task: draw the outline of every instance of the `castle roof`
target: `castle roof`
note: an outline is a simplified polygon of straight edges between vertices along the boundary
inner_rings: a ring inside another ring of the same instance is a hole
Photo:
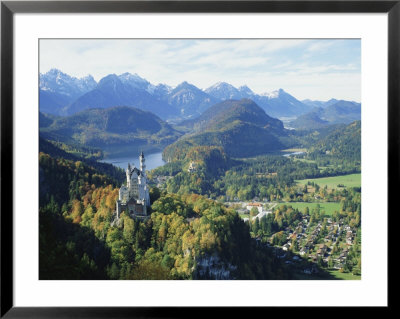
[[[248,203],[247,207],[248,206],[261,207],[263,206],[259,203]]]
[[[141,169],[140,171],[137,167],[134,167],[132,170],[131,168],[129,172],[131,176],[134,172],[139,176],[140,175],[142,175]]]

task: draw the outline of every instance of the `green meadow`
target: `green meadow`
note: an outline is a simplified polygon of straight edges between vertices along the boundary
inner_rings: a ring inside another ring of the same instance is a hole
[[[309,181],[317,184],[321,187],[324,187],[325,185],[330,189],[334,188],[338,188],[338,184],[344,185],[346,187],[361,187],[361,173],[356,173],[358,174],[353,174],[338,176],[329,177],[299,180],[295,181],[299,184],[304,185],[308,183]]]
[[[287,202],[283,203],[278,203],[278,207],[281,205],[293,206],[291,207],[296,208],[301,212],[304,212],[305,207],[309,207],[310,213],[319,203],[320,207],[320,212],[324,211],[326,215],[330,215],[331,216],[335,210],[338,211],[340,210],[340,203],[336,202],[321,202],[317,203],[299,202]]]

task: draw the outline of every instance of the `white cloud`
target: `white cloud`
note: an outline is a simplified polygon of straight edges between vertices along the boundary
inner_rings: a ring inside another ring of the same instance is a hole
[[[74,76],[81,77],[91,73],[97,81],[111,73],[120,74],[125,72],[136,73],[155,84],[164,83],[174,86],[185,80],[201,88],[206,88],[219,81],[224,81],[236,86],[247,84],[255,92],[260,93],[280,87],[300,98],[325,99],[332,97],[359,100],[361,83],[360,78],[360,45],[358,41],[328,40],[255,40],[251,39],[231,40],[183,40],[40,40],[40,71],[43,73],[54,67]]]

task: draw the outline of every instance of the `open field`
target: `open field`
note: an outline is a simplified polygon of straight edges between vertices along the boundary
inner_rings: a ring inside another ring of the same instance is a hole
[[[308,183],[309,181],[317,184],[321,187],[324,187],[326,184],[329,189],[336,188],[338,188],[337,184],[341,184],[347,187],[361,187],[361,173],[357,173],[359,174],[353,174],[338,176],[329,177],[299,180],[295,181],[299,184],[303,185]]]
[[[299,161],[307,163],[317,164],[318,163],[314,160],[307,159],[303,158],[298,158],[294,157],[293,160],[295,161]],[[333,168],[336,166],[332,165],[329,165],[325,166],[318,166],[321,172],[322,172],[328,168]]]
[[[324,211],[326,215],[330,215],[331,216],[335,210],[339,211],[340,207],[340,203],[336,202],[323,202],[317,203],[297,202],[287,202],[283,203],[278,203],[278,207],[284,204],[288,206],[292,206],[293,208],[297,208],[300,212],[304,212],[305,207],[309,207],[310,213],[319,203],[320,207],[320,212]]]
[[[317,163],[315,162],[317,161],[308,159],[302,158],[293,158],[294,161],[298,161],[308,163]]]
[[[357,275],[353,275],[352,273],[342,273],[337,270],[328,270],[329,273],[337,279],[346,280],[361,280],[361,276]]]

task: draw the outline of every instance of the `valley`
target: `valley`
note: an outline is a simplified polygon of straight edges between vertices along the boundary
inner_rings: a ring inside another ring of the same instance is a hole
[[[56,69],[41,75],[40,89],[41,94],[39,120],[40,234],[40,279],[277,279],[281,280],[328,279],[361,279],[361,104],[352,101],[334,100],[324,101],[298,100],[282,89],[259,96],[246,86],[237,88],[223,81],[203,90],[185,81],[175,87],[164,84],[154,85],[136,74],[109,75],[96,82],[91,78],[75,79]],[[137,157],[143,152],[146,158],[146,176],[151,204],[148,217],[139,219],[123,211],[117,225],[115,221],[115,209],[120,187],[125,185],[127,163],[139,165]],[[64,80],[64,85],[54,84],[53,77]]]

